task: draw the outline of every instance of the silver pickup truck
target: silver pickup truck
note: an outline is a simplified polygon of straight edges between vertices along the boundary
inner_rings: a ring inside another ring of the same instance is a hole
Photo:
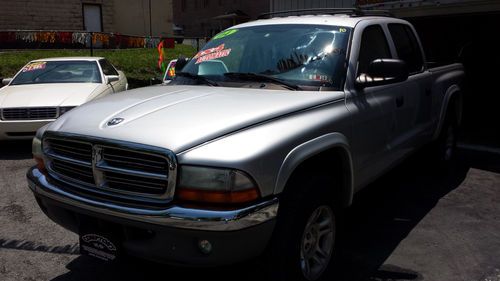
[[[461,94],[464,71],[460,63],[429,69],[415,29],[407,21],[385,16],[370,16],[354,10],[334,13],[306,12],[292,16],[271,15],[267,18],[235,26],[217,35],[186,63],[178,62],[177,77],[168,85],[133,90],[119,96],[109,96],[74,109],[39,131],[33,142],[33,152],[37,165],[28,171],[28,183],[40,207],[52,220],[79,235],[81,252],[105,260],[113,260],[122,255],[130,255],[160,262],[196,266],[215,266],[241,262],[257,257],[267,258],[278,280],[316,280],[322,278],[334,259],[338,211],[351,205],[354,194],[424,145],[432,144],[436,161],[449,162],[453,155],[456,129],[461,117]]]

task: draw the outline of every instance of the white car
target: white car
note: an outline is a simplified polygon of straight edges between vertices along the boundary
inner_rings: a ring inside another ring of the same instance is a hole
[[[7,86],[0,88],[0,140],[13,139],[28,139],[34,136],[38,128],[52,121],[73,108],[89,101],[113,93],[123,91],[128,88],[127,80],[123,72],[119,71],[104,58],[100,57],[66,57],[35,60],[28,63],[12,78],[3,79],[2,83]]]

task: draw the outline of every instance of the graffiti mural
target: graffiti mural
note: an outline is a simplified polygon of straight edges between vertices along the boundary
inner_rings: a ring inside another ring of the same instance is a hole
[[[135,48],[156,48],[164,40],[168,41],[168,44],[164,44],[163,48],[174,48],[174,44],[169,44],[175,40],[156,37],[140,37],[109,33],[91,32],[93,33],[85,32],[53,31],[0,31],[0,49],[34,49],[73,48],[77,49],[86,48],[118,49]]]

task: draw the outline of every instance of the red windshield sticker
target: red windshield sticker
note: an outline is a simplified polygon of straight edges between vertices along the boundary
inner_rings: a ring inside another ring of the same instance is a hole
[[[203,50],[197,53],[194,57],[194,59],[196,59],[203,56],[216,52],[218,52],[224,50],[225,46],[225,44],[222,44],[216,47]]]
[[[194,56],[194,59],[196,59],[195,65],[203,62],[212,60],[229,56],[230,52],[231,54],[231,49],[224,49],[225,46],[226,45],[222,44],[217,47],[208,49],[200,52]]]
[[[309,74],[309,79],[312,80],[317,81],[326,82],[330,81],[329,77],[327,75],[311,74],[310,76]]]
[[[22,70],[22,72],[28,72],[38,70],[45,69],[46,65],[46,62],[36,62],[26,65]]]

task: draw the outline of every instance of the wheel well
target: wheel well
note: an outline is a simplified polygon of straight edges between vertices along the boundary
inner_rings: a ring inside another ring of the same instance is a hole
[[[352,185],[351,162],[349,154],[344,148],[336,147],[321,152],[306,159],[296,167],[287,181],[284,191],[285,194],[292,192],[299,192],[295,189],[302,189],[307,188],[300,184],[296,184],[304,181],[312,177],[323,177],[327,182],[327,187],[330,188],[329,193],[332,199],[332,203],[337,207],[346,207],[350,205],[352,201]]]
[[[462,94],[460,90],[457,85],[457,87],[450,87],[455,90],[449,92],[445,98],[442,109],[441,110],[439,123],[438,124],[433,137],[433,140],[436,140],[441,133],[442,128],[444,124],[444,121],[448,113],[449,115],[450,110],[454,110],[456,120],[459,127],[462,121],[463,109],[463,99]]]

